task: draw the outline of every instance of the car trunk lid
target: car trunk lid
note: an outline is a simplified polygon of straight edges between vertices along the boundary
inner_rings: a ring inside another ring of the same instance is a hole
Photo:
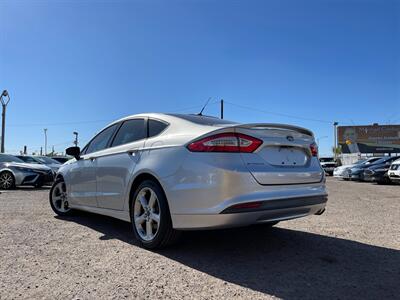
[[[260,184],[269,185],[302,184],[320,182],[324,176],[317,156],[313,156],[310,145],[314,143],[314,138],[312,132],[306,129],[295,126],[280,124],[258,123],[256,124],[243,124],[230,127],[236,132],[252,136],[259,139],[263,142],[257,150],[252,153],[242,153],[241,155],[249,171]]]

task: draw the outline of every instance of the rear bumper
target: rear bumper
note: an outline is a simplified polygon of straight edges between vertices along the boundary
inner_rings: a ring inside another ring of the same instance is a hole
[[[303,217],[320,213],[324,211],[327,200],[327,195],[320,195],[322,196],[287,199],[283,199],[270,201],[264,201],[263,205],[255,211],[240,212],[231,213],[227,210],[221,214],[211,215],[173,215],[174,222],[174,228],[182,230],[213,229],[235,227],[245,226],[254,224],[287,220]]]

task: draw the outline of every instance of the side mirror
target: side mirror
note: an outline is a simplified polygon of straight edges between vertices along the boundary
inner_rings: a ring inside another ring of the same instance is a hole
[[[72,146],[74,147],[70,147],[66,149],[66,154],[72,156],[77,160],[81,159],[80,158],[80,147]]]

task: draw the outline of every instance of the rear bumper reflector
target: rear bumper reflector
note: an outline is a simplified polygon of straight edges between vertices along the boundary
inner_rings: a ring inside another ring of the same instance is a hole
[[[222,214],[227,214],[249,212],[254,212],[266,210],[275,210],[293,208],[316,205],[326,203],[328,199],[327,195],[317,195],[319,196],[299,197],[286,199],[282,199],[261,201],[252,202],[237,204],[227,208],[220,213]],[[252,205],[253,202],[256,205]]]

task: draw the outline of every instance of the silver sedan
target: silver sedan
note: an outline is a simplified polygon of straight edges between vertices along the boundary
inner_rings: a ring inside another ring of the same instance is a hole
[[[50,205],[58,215],[67,215],[76,210],[83,210],[113,217],[131,222],[134,234],[144,247],[155,248],[166,246],[176,240],[181,230],[211,229],[258,224],[270,226],[280,221],[323,213],[327,199],[324,173],[318,159],[318,151],[312,132],[301,127],[279,124],[241,124],[212,117],[197,115],[159,114],[141,114],[127,117],[112,123],[98,133],[82,150],[77,147],[68,148],[66,153],[75,157],[60,168],[54,185],[50,192]]]
[[[40,187],[46,184],[52,184],[54,177],[54,173],[49,167],[42,165],[26,163],[18,158],[12,155],[0,154],[0,189],[11,189],[18,186],[31,186]]]

